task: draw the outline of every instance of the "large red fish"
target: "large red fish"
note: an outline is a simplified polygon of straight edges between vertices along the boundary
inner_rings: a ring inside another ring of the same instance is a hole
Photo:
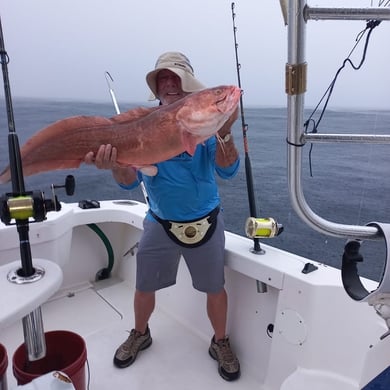
[[[150,165],[166,160],[186,151],[192,155],[197,144],[201,143],[216,133],[236,109],[242,91],[236,86],[220,86],[214,88],[210,88],[189,95],[169,105],[153,108],[137,108],[111,118],[107,118],[95,116],[78,116],[60,120],[41,130],[29,139],[21,148],[21,155],[24,175],[28,176],[42,172],[63,169],[78,168],[83,161],[86,154],[92,150],[95,154],[101,144],[110,144],[117,148],[117,161],[120,165],[137,167]],[[10,170],[8,166],[0,175],[0,183],[4,183],[10,180]]]

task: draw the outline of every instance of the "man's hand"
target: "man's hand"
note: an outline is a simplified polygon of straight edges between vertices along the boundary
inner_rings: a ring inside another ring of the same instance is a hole
[[[114,178],[117,182],[126,185],[133,183],[136,179],[136,171],[133,167],[129,166],[122,166],[118,165],[117,160],[117,149],[110,144],[106,145],[101,145],[97,151],[96,155],[92,152],[87,153],[84,158],[84,162],[89,165],[93,164],[99,169],[107,169],[111,170]]]
[[[112,170],[118,167],[117,161],[117,149],[110,144],[105,145],[101,145],[97,151],[96,155],[92,152],[87,153],[83,161],[87,164],[93,164],[99,169],[108,169]]]

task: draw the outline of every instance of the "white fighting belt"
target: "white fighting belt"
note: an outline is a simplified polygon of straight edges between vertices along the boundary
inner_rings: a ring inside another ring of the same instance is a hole
[[[207,216],[200,220],[193,222],[185,223],[175,222],[171,222],[171,226],[170,230],[176,237],[180,241],[186,244],[192,244],[199,243],[205,236],[207,232],[211,225],[208,220],[209,216]]]
[[[359,253],[360,243],[358,240],[351,240],[346,245],[342,265],[342,279],[344,287],[349,296],[355,300],[362,302],[366,302],[373,307],[376,311],[385,321],[389,329],[381,338],[387,337],[390,333],[390,224],[371,222],[366,226],[375,226],[385,239],[386,249],[386,261],[382,277],[376,290],[368,291],[363,285],[358,274],[356,263],[363,260]]]

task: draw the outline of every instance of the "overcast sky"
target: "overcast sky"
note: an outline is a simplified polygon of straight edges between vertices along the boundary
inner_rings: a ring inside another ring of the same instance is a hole
[[[166,51],[182,51],[190,58],[198,78],[206,85],[237,84],[230,0],[138,0],[1,0],[0,11],[6,50],[10,58],[8,69],[13,97],[21,96],[98,101],[110,101],[104,73],[108,70],[114,79],[113,87],[119,102],[146,102],[149,93],[145,81],[145,74],[153,68],[158,55]],[[236,0],[235,5],[237,35],[244,103],[250,106],[285,106],[284,77],[287,58],[287,29],[284,25],[278,0]],[[383,22],[372,34],[365,64],[360,72],[352,71],[349,66],[341,75],[330,106],[338,107],[363,107],[389,109],[390,101],[389,51],[390,22]],[[308,92],[306,98],[306,105],[316,105],[342,63],[354,45],[358,33],[366,27],[363,21],[347,22],[309,21],[307,27]],[[369,6],[371,2],[367,0],[317,0],[309,5]],[[363,47],[362,43],[353,58],[358,64]]]

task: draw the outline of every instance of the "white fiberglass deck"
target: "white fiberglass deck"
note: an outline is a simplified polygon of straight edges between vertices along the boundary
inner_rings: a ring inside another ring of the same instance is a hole
[[[89,390],[132,389],[161,390],[174,388],[204,390],[233,388],[243,390],[358,390],[389,366],[390,337],[380,338],[388,329],[383,320],[366,304],[355,302],[348,297],[341,285],[340,271],[316,262],[317,270],[307,274],[301,271],[310,260],[264,245],[266,252],[262,257],[251,253],[251,240],[227,232],[225,280],[229,298],[228,327],[232,345],[241,362],[242,375],[238,381],[231,383],[224,381],[217,372],[217,363],[207,354],[212,330],[206,314],[206,295],[193,289],[190,275],[183,261],[180,266],[176,285],[157,292],[157,308],[150,321],[153,344],[148,350],[142,351],[133,365],[124,369],[114,368],[112,361],[115,350],[126,338],[133,325],[133,287],[135,283],[136,248],[141,234],[146,207],[135,202],[115,202],[103,201],[99,209],[82,210],[75,204],[66,204],[59,213],[50,215],[47,221],[32,226],[30,239],[35,257],[55,260],[63,272],[62,290],[42,306],[45,330],[70,330],[82,336],[86,341],[91,380]],[[17,347],[24,341],[20,319],[11,327],[1,329],[0,342],[6,346],[9,358],[7,374],[10,390],[17,385],[12,373],[12,357]],[[94,285],[85,281],[94,280],[97,271],[107,265],[107,254],[98,238],[86,224],[96,223],[108,237],[114,249],[115,260],[111,278]],[[0,252],[4,265],[18,257],[19,249],[14,230],[7,227],[1,229]],[[27,299],[23,290],[14,304]],[[3,290],[4,304],[12,304]],[[375,289],[377,284],[370,282],[369,289]]]
[[[259,385],[243,370],[241,378],[233,384],[225,381],[219,376],[216,363],[208,354],[209,341],[197,334],[195,329],[191,329],[181,324],[177,320],[157,306],[150,323],[153,342],[150,348],[140,353],[132,366],[124,369],[118,369],[113,366],[112,360],[115,350],[128,336],[127,332],[133,325],[133,313],[132,306],[133,292],[127,282],[119,282],[97,290],[83,286],[73,296],[56,298],[42,306],[45,331],[60,329],[70,330],[82,336],[86,340],[90,377],[89,389],[94,390],[121,389],[157,389],[161,390],[174,388],[187,389],[225,389],[234,385],[234,389],[258,389]],[[23,341],[21,322],[2,331],[0,342],[6,346],[8,352],[9,364],[7,372],[9,390],[17,386],[12,373],[12,354]],[[102,286],[108,283],[100,282]],[[86,366],[86,376],[89,368]],[[173,293],[175,287],[171,287]]]

